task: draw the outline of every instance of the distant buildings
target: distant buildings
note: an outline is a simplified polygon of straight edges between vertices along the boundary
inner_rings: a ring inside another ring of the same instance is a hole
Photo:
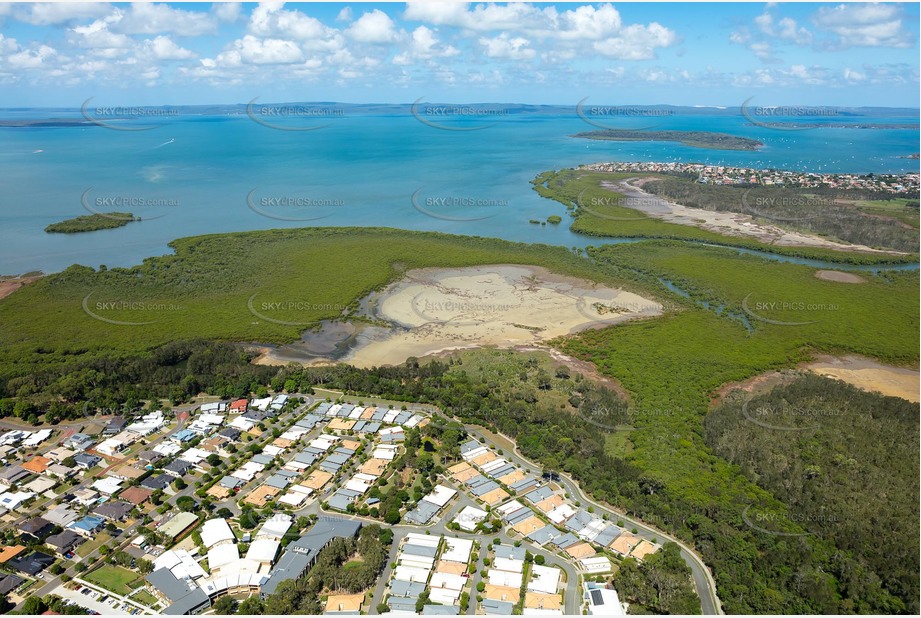
[[[728,185],[744,184],[749,185],[780,186],[800,188],[815,188],[824,187],[842,189],[858,189],[895,194],[907,193],[917,195],[921,186],[921,177],[918,173],[898,174],[839,174],[748,168],[729,166],[671,162],[612,162],[583,165],[580,169],[609,172],[643,172],[673,174],[692,174],[697,176],[698,182],[705,184]]]

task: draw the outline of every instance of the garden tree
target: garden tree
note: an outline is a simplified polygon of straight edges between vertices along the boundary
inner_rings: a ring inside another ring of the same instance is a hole
[[[382,614],[390,612],[390,607],[385,603],[379,603],[376,609],[378,614]]]
[[[195,499],[189,496],[182,496],[176,500],[176,505],[181,511],[188,512],[192,512],[196,510],[198,506],[198,504]]]
[[[226,507],[222,507],[216,511],[216,516],[221,518],[228,519],[234,516],[233,515],[232,511]]]
[[[153,571],[153,563],[150,561],[142,558],[136,560],[136,567],[139,572],[143,575],[147,575]]]
[[[61,463],[65,466],[72,468],[76,467],[76,462],[74,457],[73,456],[69,456],[69,457],[64,458]]]
[[[177,478],[173,483],[174,488],[179,491],[186,488],[188,486],[182,478]]]
[[[263,613],[263,603],[257,594],[240,602],[239,606],[237,608],[237,613],[241,615],[259,615]]]
[[[221,465],[222,461],[219,455],[212,453],[206,459],[210,466],[216,467]]]
[[[234,614],[237,607],[237,602],[231,597],[227,595],[221,597],[213,604],[212,609],[215,614],[220,615],[229,615]]]
[[[401,518],[400,512],[398,508],[394,507],[387,511],[384,519],[387,524],[392,525],[398,524]]]
[[[118,565],[127,567],[131,565],[134,561],[134,557],[124,551],[119,551],[114,554],[113,558]]]
[[[425,606],[426,605],[431,604],[430,595],[430,591],[427,589],[422,592],[419,595],[416,602],[415,607],[416,612],[421,614]]]
[[[241,513],[239,520],[240,526],[245,529],[250,530],[256,527],[259,523],[259,516],[254,509],[247,507]]]
[[[544,555],[540,554],[538,554],[534,556],[534,560],[535,564],[540,565],[544,565],[546,560]]]

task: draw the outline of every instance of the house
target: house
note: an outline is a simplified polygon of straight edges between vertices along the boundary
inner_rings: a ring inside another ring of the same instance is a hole
[[[232,427],[226,427],[217,434],[220,436],[225,437],[234,442],[238,441],[241,435],[241,431],[239,429]]]
[[[127,423],[126,418],[117,416],[109,420],[103,431],[103,436],[115,436],[123,430]]]
[[[148,472],[144,470],[136,467],[128,463],[127,463],[112,470],[109,474],[113,477],[121,480],[130,481],[141,477]]]
[[[26,556],[22,556],[14,558],[8,561],[6,564],[14,569],[34,577],[53,564],[57,560],[54,556],[41,552],[36,551]]]
[[[41,494],[53,488],[58,484],[57,480],[44,476],[39,476],[29,482],[23,485],[23,489],[37,494]]]
[[[52,460],[41,456],[36,456],[22,464],[22,468],[34,474],[40,474],[44,473],[52,462]]]
[[[19,529],[22,534],[28,538],[40,540],[50,534],[55,525],[41,517],[33,517],[20,524]]]
[[[196,524],[198,521],[198,516],[192,513],[184,512],[180,512],[169,521],[159,527],[158,531],[170,540],[174,540]]]
[[[75,463],[79,469],[87,470],[96,466],[102,461],[102,458],[95,455],[84,453],[79,453],[74,456]]]
[[[153,493],[153,491],[149,489],[141,487],[128,487],[119,495],[119,499],[126,501],[135,506],[139,506],[147,501]]]
[[[33,474],[19,465],[13,465],[3,469],[0,473],[0,484],[8,486],[12,486]]]
[[[76,549],[81,544],[86,540],[75,532],[71,530],[65,530],[60,533],[50,536],[45,539],[45,544],[54,549],[57,554],[62,557]]]
[[[164,458],[163,454],[155,450],[143,450],[138,453],[136,457],[140,461],[146,464],[154,464],[158,461]]]
[[[26,547],[22,545],[18,545],[14,546],[6,546],[0,547],[0,564],[5,564],[10,560],[22,554],[26,549]]]
[[[153,490],[162,490],[169,486],[174,479],[169,474],[161,474],[156,476],[152,476],[145,479],[139,483],[141,487]]]
[[[119,500],[117,501],[105,502],[94,509],[93,513],[111,521],[124,521],[131,512],[134,506],[130,503]]]
[[[69,449],[73,449],[75,451],[84,451],[90,448],[95,444],[95,440],[93,437],[83,433],[76,433],[68,438],[63,442],[63,446]]]
[[[190,462],[180,459],[176,459],[166,466],[163,469],[165,473],[176,478],[180,478],[186,475],[191,470],[193,466]]]
[[[10,510],[15,510],[30,500],[35,497],[35,493],[27,491],[15,491],[17,492],[8,491],[8,492],[0,494],[0,507]]]
[[[77,471],[70,467],[56,463],[50,465],[47,470],[46,473],[61,480],[67,479],[75,475]]]
[[[230,403],[229,409],[231,413],[241,413],[246,411],[248,405],[248,401],[245,397],[234,401]]]
[[[97,516],[89,515],[71,523],[67,528],[87,538],[91,538],[98,532],[104,528],[105,523],[103,518]]]
[[[0,574],[0,595],[7,595],[20,587],[26,580],[16,575],[10,574]]]
[[[186,429],[184,429],[172,435],[169,439],[173,442],[178,444],[182,444],[190,441],[199,436],[196,432]]]
[[[79,518],[78,514],[67,506],[63,505],[59,505],[47,511],[43,515],[43,517],[52,523],[63,528],[65,528],[74,521]]]
[[[93,489],[97,490],[102,494],[111,496],[117,493],[121,490],[122,480],[112,477],[106,477],[95,481],[92,485]]]

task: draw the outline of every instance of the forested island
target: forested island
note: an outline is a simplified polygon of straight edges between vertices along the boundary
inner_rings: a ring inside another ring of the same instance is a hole
[[[141,220],[129,212],[107,212],[80,216],[48,225],[44,231],[48,233],[76,233],[118,228],[126,225],[131,222]]]
[[[577,133],[573,137],[586,139],[616,141],[663,141],[678,142],[691,147],[728,150],[743,150],[752,151],[757,150],[764,144],[757,140],[720,133],[704,131],[679,131],[675,130],[657,131],[623,130],[606,129]]]

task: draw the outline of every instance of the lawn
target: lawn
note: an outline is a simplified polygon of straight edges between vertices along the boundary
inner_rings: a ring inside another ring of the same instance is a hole
[[[128,595],[135,589],[142,584],[143,580],[138,574],[122,567],[109,565],[105,565],[88,574],[84,575],[83,579],[103,587],[108,590],[124,596]]]
[[[147,606],[152,607],[158,603],[158,599],[146,590],[139,590],[130,597],[131,599],[136,601]]]
[[[96,549],[110,540],[111,536],[106,533],[101,533],[92,539],[80,545],[76,550],[77,555],[84,558]]]

